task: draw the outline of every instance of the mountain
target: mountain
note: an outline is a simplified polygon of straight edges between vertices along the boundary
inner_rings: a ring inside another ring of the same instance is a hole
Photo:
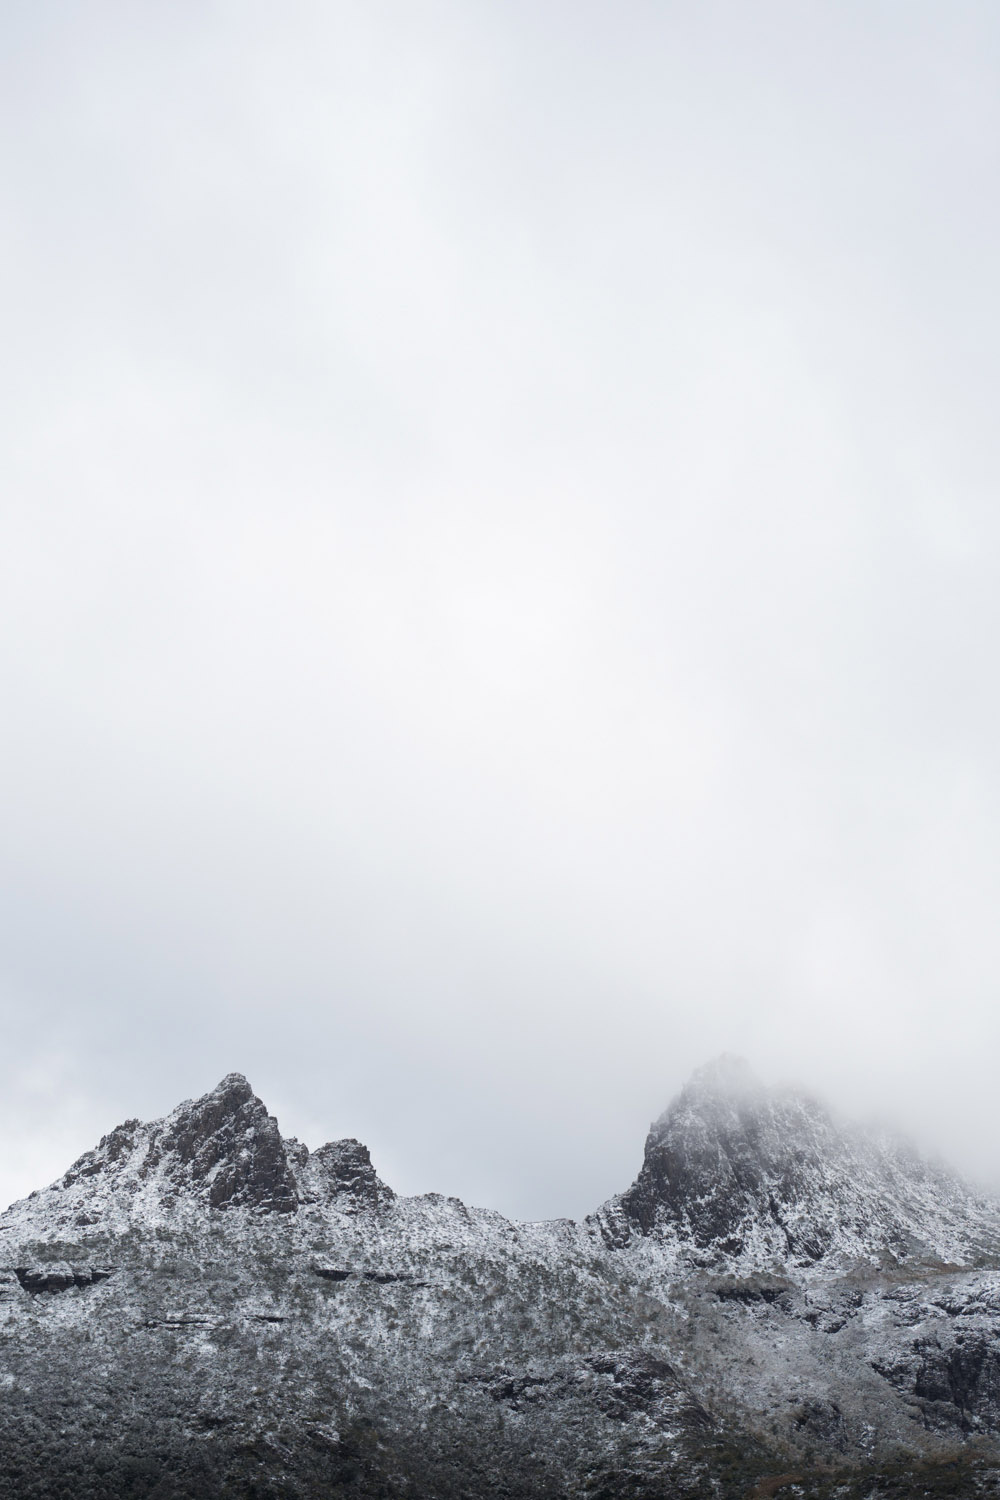
[[[293,1214],[304,1204],[336,1201],[341,1209],[378,1206],[395,1196],[377,1178],[366,1147],[353,1139],[331,1143],[310,1154],[298,1141],[282,1139],[277,1124],[241,1074],[228,1074],[215,1089],[196,1101],[185,1101],[164,1119],[145,1124],[133,1119],[117,1127],[42,1194],[31,1195],[29,1219],[62,1229],[133,1224],[176,1224],[209,1208]]]
[[[746,1271],[782,1264],[801,1269],[824,1263],[937,1261],[967,1264],[987,1254],[1000,1254],[995,1208],[979,1200],[954,1174],[925,1162],[900,1139],[839,1125],[817,1101],[797,1091],[764,1089],[743,1061],[725,1055],[697,1072],[679,1096],[649,1130],[641,1172],[632,1186],[594,1216],[608,1244],[617,1248],[642,1235],[676,1247],[694,1264],[709,1266],[723,1260]]]
[[[364,1145],[349,1139],[314,1150],[285,1137],[242,1075],[230,1074],[212,1091],[155,1122],[125,1121],[53,1183],[0,1215],[0,1475],[11,1500],[188,1500],[200,1496],[302,1497],[591,1497],[595,1500],[793,1495],[1000,1494],[1000,1210],[896,1140],[840,1123],[807,1094],[763,1088],[744,1065],[727,1057],[699,1071],[651,1129],[636,1182],[584,1221],[522,1224],[437,1194],[401,1198],[380,1180]]]

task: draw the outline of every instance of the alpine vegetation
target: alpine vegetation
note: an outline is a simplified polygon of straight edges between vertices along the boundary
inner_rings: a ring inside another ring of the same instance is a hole
[[[313,1151],[286,1137],[239,1073],[157,1122],[125,1121],[47,1188],[12,1206],[0,1219],[0,1470],[11,1500],[193,1500],[197,1497],[329,1497],[638,1500],[794,1496],[1000,1495],[1000,1209],[893,1137],[842,1125],[804,1093],[764,1089],[744,1065],[726,1057],[701,1070],[651,1128],[636,1182],[582,1222],[519,1223],[438,1194],[402,1198],[383,1182],[361,1142],[340,1140]]]

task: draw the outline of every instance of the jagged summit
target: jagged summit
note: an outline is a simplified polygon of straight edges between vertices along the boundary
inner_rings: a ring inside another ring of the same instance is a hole
[[[99,1205],[93,1200],[106,1197],[123,1204],[168,1209],[184,1198],[216,1209],[242,1207],[288,1212],[297,1208],[297,1190],[277,1124],[242,1074],[230,1073],[213,1089],[198,1099],[184,1101],[163,1119],[144,1124],[132,1118],[104,1137],[96,1148],[79,1159],[47,1193],[61,1193],[67,1206],[78,1203],[84,1216]]]
[[[823,1105],[802,1091],[765,1087],[743,1059],[726,1053],[695,1072],[676,1098],[650,1128],[641,1169],[632,1186],[598,1210],[579,1232],[599,1235],[607,1247],[655,1246],[668,1263],[738,1271],[885,1262],[975,1263],[979,1257],[1000,1254],[998,1208],[980,1201],[958,1178],[926,1162],[898,1140],[839,1125]],[[287,1216],[318,1208],[342,1214],[378,1212],[393,1205],[394,1193],[379,1179],[365,1145],[352,1139],[331,1142],[314,1151],[280,1133],[277,1123],[241,1073],[229,1073],[214,1089],[148,1124],[131,1118],[111,1132],[50,1187],[9,1211],[52,1232],[170,1221],[224,1211]]]
[[[252,1088],[245,1075],[236,1070],[227,1074],[209,1094],[203,1097],[218,1096],[234,1103],[241,1101],[246,1102],[256,1097]]]
[[[778,1264],[805,1266],[827,1261],[932,1259],[967,1264],[997,1245],[996,1210],[978,1199],[956,1176],[925,1162],[900,1140],[838,1125],[822,1103],[799,1090],[765,1088],[742,1059],[726,1054],[699,1070],[649,1130],[641,1171],[632,1187],[598,1211],[595,1220],[608,1243],[620,1247],[643,1237],[671,1245],[697,1263],[760,1269]]]
[[[191,1211],[242,1209],[262,1213],[291,1214],[302,1204],[334,1201],[345,1211],[391,1201],[393,1194],[378,1179],[366,1147],[353,1140],[330,1142],[312,1154],[300,1142],[282,1137],[277,1124],[242,1073],[232,1072],[201,1098],[183,1101],[165,1118],[146,1123],[131,1118],[114,1129],[48,1188],[10,1210],[32,1208],[33,1215],[54,1219],[66,1228],[145,1219],[162,1220]]]

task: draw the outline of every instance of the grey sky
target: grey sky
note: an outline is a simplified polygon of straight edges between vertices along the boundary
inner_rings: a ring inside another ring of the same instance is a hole
[[[2,401],[0,944],[0,1198],[41,1186],[124,1115],[152,1116],[240,1068],[292,1134],[363,1137],[394,1187],[449,1192],[526,1216],[585,1212],[634,1176],[645,1129],[693,1067],[725,1048],[745,1053],[766,1078],[800,1078],[851,1111],[887,1110],[972,1172],[996,1179],[1000,850],[998,502],[1000,11],[988,3],[393,3],[167,3],[7,4],[0,22]]]

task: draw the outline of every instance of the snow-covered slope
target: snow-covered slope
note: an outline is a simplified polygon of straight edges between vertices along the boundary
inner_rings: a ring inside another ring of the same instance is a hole
[[[594,1496],[594,1500],[775,1494],[794,1481],[799,1495],[823,1493],[835,1464],[842,1496],[874,1495],[893,1464],[913,1487],[957,1461],[965,1494],[1000,1492],[1000,1236],[997,1209],[896,1143],[842,1127],[806,1096],[762,1089],[742,1067],[725,1060],[699,1073],[651,1130],[637,1183],[584,1223],[521,1224],[436,1194],[402,1199],[379,1180],[364,1145],[349,1139],[311,1151],[287,1138],[239,1074],[152,1124],[126,1121],[54,1183],[0,1215],[0,1473],[13,1500],[215,1497]]]

